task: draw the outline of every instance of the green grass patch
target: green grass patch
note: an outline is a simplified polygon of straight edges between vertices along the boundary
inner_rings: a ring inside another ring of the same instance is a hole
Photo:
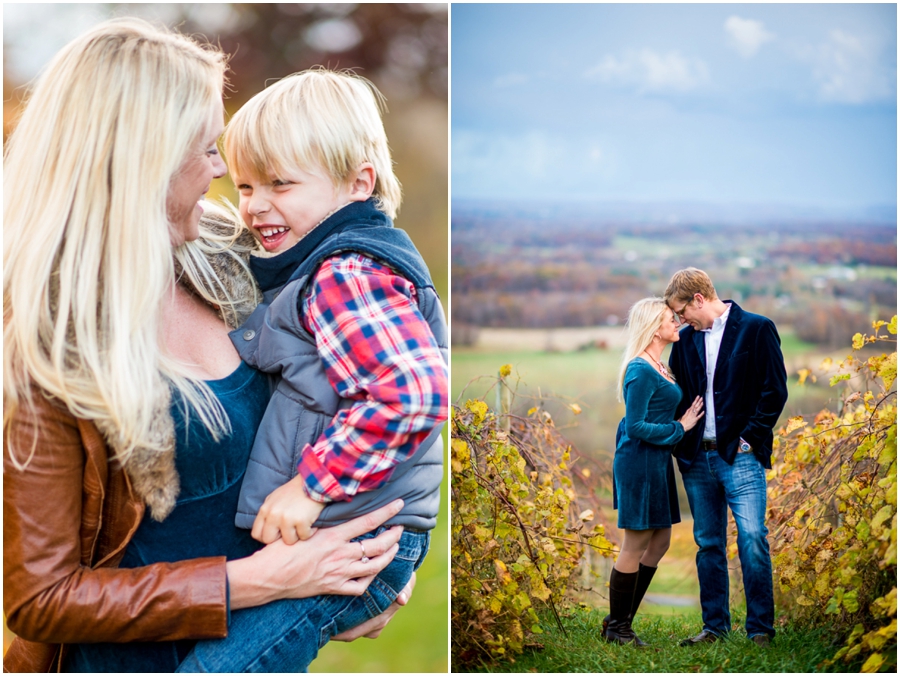
[[[679,561],[664,558],[660,565],[648,591],[649,594],[691,596],[699,602],[699,584],[693,560]],[[646,603],[644,610],[649,613],[656,612],[654,604]],[[696,546],[694,546],[692,554],[696,552]],[[679,610],[684,612],[684,607]]]
[[[838,646],[833,644],[833,635],[826,630],[800,630],[790,627],[780,628],[772,647],[764,650],[750,642],[742,630],[736,630],[725,640],[715,643],[683,648],[678,645],[679,641],[699,632],[702,625],[699,612],[665,615],[639,615],[634,625],[638,634],[650,646],[642,648],[607,643],[601,636],[601,622],[606,610],[575,608],[565,612],[563,620],[567,635],[562,634],[549,617],[543,623],[546,633],[541,636],[544,647],[529,649],[513,663],[483,664],[475,671],[488,672],[597,673],[663,673],[667,672],[794,673],[820,671],[819,663],[835,654]],[[744,619],[733,615],[736,625]]]
[[[454,348],[451,375],[451,392],[454,399],[465,391],[465,398],[480,397],[492,386],[491,375],[495,378],[499,367],[510,362],[514,370],[508,381],[513,385],[520,379],[520,389],[531,392],[540,387],[543,393],[555,393],[567,396],[578,396],[591,384],[596,385],[599,378],[605,385],[614,384],[622,355],[620,350],[588,350],[576,352],[539,352],[485,353]],[[482,376],[489,377],[478,380]]]
[[[793,331],[785,331],[780,333],[781,347],[783,353],[786,359],[790,359],[797,356],[815,352],[820,349],[817,345],[800,339]]]

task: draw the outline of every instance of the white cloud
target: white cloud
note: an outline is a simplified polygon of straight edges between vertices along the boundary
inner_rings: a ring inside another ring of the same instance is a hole
[[[728,18],[723,26],[730,36],[732,46],[745,58],[749,58],[755,55],[764,43],[775,39],[775,34],[768,32],[762,22],[750,19],[745,19],[735,15]]]
[[[881,50],[878,44],[870,40],[866,40],[836,28],[830,32],[828,41],[807,53],[813,67],[813,76],[819,86],[819,95],[824,100],[842,103],[859,104],[877,100],[892,100],[895,95],[895,71],[888,63],[888,59],[881,59]]]
[[[607,54],[596,66],[585,72],[588,78],[616,84],[637,85],[640,91],[671,91],[682,92],[692,90],[708,81],[709,77],[707,65],[701,60],[683,57],[677,50],[662,54],[649,49],[627,52],[621,59]]]

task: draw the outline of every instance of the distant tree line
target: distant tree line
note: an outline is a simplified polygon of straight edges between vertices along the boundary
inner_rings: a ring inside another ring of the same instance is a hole
[[[864,227],[830,224],[788,224],[774,229],[721,227],[705,224],[681,226],[599,223],[583,219],[562,223],[536,217],[489,215],[472,215],[454,218],[452,226],[452,305],[453,339],[458,345],[474,342],[478,327],[509,327],[536,328],[597,326],[622,323],[631,304],[641,297],[662,293],[672,272],[691,265],[707,270],[716,282],[720,296],[736,300],[749,310],[761,312],[794,329],[800,339],[827,346],[845,346],[857,327],[872,320],[892,316],[896,307],[896,230],[886,226]]]

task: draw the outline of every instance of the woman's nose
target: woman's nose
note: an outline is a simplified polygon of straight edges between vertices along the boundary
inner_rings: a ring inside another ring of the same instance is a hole
[[[227,171],[227,167],[224,162],[220,154],[215,154],[217,155],[213,155],[213,162],[214,178],[220,178],[226,175]]]

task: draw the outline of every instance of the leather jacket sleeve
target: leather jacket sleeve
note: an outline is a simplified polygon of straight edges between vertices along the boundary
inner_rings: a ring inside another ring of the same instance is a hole
[[[224,556],[158,564],[132,569],[115,568],[143,515],[144,505],[135,498],[125,473],[107,461],[105,444],[94,426],[39,398],[31,412],[18,411],[4,436],[3,479],[4,515],[4,580],[3,603],[9,629],[27,640],[53,643],[149,641],[224,637],[227,633],[227,582]],[[11,447],[20,463],[34,450],[33,456],[24,469],[17,468],[10,458]]]

